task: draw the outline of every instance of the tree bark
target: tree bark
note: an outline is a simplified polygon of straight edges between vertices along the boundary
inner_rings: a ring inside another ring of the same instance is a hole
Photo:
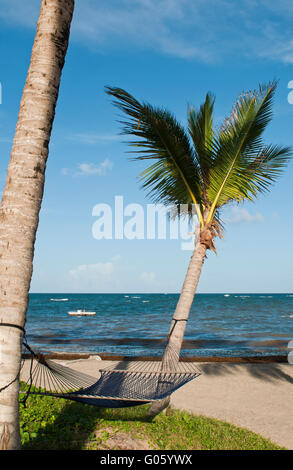
[[[196,245],[190,261],[179,299],[176,308],[170,327],[168,341],[162,360],[162,370],[173,370],[175,365],[174,356],[179,362],[179,357],[188,318],[201,273],[207,249],[205,244],[198,242]],[[153,403],[150,408],[148,414],[150,417],[154,417],[168,406],[170,401],[170,397],[166,397],[165,399]],[[170,361],[170,353],[172,357]]]
[[[0,209],[0,323],[8,323],[24,327],[33,265],[34,246],[43,192],[48,149],[63,66],[67,49],[74,4],[74,0],[42,0],[36,34],[33,46],[30,65],[22,97],[5,187]],[[17,328],[9,326],[0,326],[0,391],[0,450],[20,449],[20,443],[18,409],[19,376],[21,357],[21,349],[23,332]]]

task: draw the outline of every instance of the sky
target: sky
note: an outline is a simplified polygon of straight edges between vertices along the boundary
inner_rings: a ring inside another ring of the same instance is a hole
[[[265,142],[292,146],[293,100],[289,95],[293,88],[293,4],[290,0],[240,0],[236,2],[225,0],[106,0],[76,0],[69,47],[63,72],[49,152],[45,188],[35,249],[34,270],[30,292],[163,292],[180,292],[191,254],[191,250],[182,250],[182,240],[164,239],[95,239],[93,227],[98,218],[94,209],[101,204],[107,205],[115,216],[115,197],[122,196],[125,210],[124,223],[132,219],[129,204],[139,204],[145,212],[150,201],[140,188],[137,177],[144,166],[129,160],[129,147],[119,132],[118,115],[104,89],[106,85],[122,87],[139,99],[168,109],[186,126],[187,105],[200,106],[209,90],[216,95],[215,120],[217,126],[225,119],[239,94],[275,79],[279,81],[273,108],[274,117],[264,135]],[[268,194],[261,196],[256,202],[227,208],[223,214],[225,225],[224,238],[216,240],[217,255],[211,252],[205,262],[199,285],[199,293],[236,292],[292,292],[293,268],[293,255],[290,241],[293,235],[292,204],[292,186],[293,166],[291,162],[287,169]],[[0,191],[3,191],[20,101],[27,73],[41,0],[0,0],[0,79],[2,90],[0,113]]]

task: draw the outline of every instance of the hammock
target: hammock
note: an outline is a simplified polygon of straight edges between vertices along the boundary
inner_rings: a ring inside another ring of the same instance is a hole
[[[42,355],[34,353],[25,341],[24,346],[31,352],[31,363],[26,382],[28,387],[27,395],[24,402],[29,394],[34,394],[58,397],[97,406],[111,408],[119,408],[136,406],[160,400],[170,395],[182,386],[200,375],[200,371],[193,363],[179,361],[179,356],[168,344],[166,356],[168,365],[166,368],[166,362],[134,361],[127,363],[116,362],[102,369],[97,369],[100,375],[98,379],[46,358]]]

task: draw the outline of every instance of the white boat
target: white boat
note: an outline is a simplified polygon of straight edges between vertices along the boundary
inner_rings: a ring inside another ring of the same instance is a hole
[[[96,312],[91,312],[84,310],[79,309],[76,311],[69,311],[68,314],[74,316],[91,316],[96,315]]]

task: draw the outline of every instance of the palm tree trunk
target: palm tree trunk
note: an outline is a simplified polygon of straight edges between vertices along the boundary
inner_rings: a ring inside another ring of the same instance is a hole
[[[20,449],[18,410],[19,375],[21,358],[22,330],[13,326],[24,327],[32,272],[34,246],[43,192],[48,148],[58,95],[61,76],[66,54],[74,5],[74,0],[42,0],[36,35],[31,56],[31,61],[20,105],[20,109],[0,212],[0,323],[6,323],[0,327],[0,449]]]
[[[174,362],[174,355],[178,361],[187,322],[194,297],[201,273],[207,249],[206,245],[198,241],[195,246],[188,268],[181,292],[172,321],[169,332],[168,341],[162,360],[162,366],[163,370],[172,370],[177,361]],[[150,417],[153,417],[163,410],[169,405],[170,397],[168,397],[152,404],[148,413]]]

